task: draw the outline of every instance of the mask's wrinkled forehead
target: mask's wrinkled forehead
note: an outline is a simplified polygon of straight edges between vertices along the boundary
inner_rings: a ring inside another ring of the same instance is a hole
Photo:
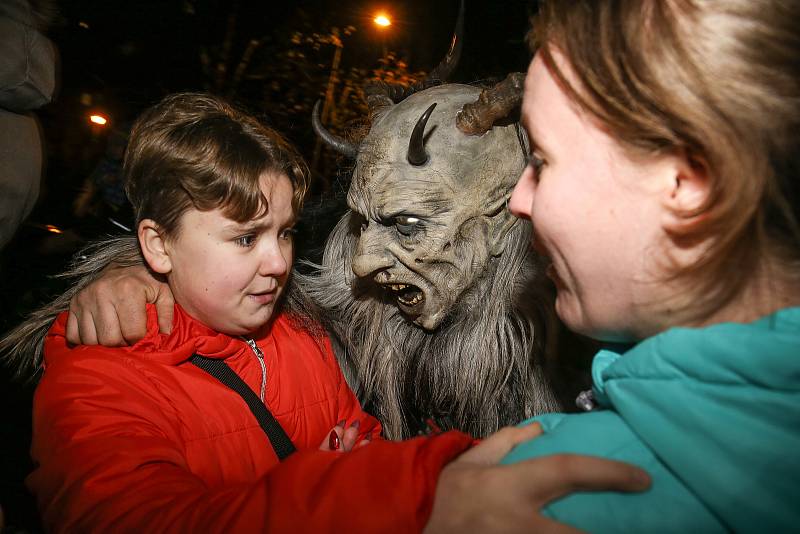
[[[367,205],[377,202],[390,207],[394,201],[407,205],[409,201],[418,202],[428,212],[446,209],[460,198],[484,199],[488,201],[511,190],[524,166],[525,160],[514,125],[499,126],[480,136],[467,136],[456,128],[456,115],[465,103],[475,101],[481,90],[470,86],[450,84],[422,91],[393,106],[378,116],[360,147],[348,199],[352,207],[363,213],[374,208]],[[437,104],[425,128],[425,149],[429,156],[427,163],[416,167],[407,160],[409,140],[419,118],[432,103]]]

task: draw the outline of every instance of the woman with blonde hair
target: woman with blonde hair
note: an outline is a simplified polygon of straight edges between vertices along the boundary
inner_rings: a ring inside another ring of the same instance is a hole
[[[798,2],[737,0],[583,0],[544,2],[534,28],[537,51],[526,77],[522,116],[531,141],[531,159],[511,198],[510,209],[534,223],[534,246],[551,258],[550,274],[557,288],[556,312],[571,329],[615,345],[598,353],[593,361],[593,388],[578,399],[587,414],[541,416],[545,436],[514,449],[506,463],[558,452],[589,454],[638,464],[653,476],[653,488],[643,495],[576,494],[552,503],[544,512],[550,517],[593,532],[634,531],[789,531],[800,525],[800,292],[800,14]]]

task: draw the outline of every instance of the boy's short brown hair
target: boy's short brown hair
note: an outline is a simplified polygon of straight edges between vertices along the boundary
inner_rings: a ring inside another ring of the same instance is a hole
[[[168,96],[144,112],[134,124],[123,164],[123,176],[126,192],[133,206],[137,222],[147,218],[155,220],[169,236],[176,236],[180,216],[189,208],[205,211],[220,207],[227,218],[240,222],[260,217],[268,208],[266,200],[261,192],[259,182],[263,174],[286,175],[292,183],[294,193],[292,203],[295,213],[299,212],[308,187],[309,177],[306,164],[294,147],[277,132],[218,97],[199,93],[179,93]]]

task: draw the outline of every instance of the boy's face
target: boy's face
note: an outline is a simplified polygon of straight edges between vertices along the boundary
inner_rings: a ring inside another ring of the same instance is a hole
[[[522,174],[508,205],[516,215],[530,219],[534,228],[534,247],[553,261],[548,273],[557,286],[556,309],[562,320],[575,331],[605,340],[631,340],[653,333],[653,308],[663,295],[659,295],[664,273],[663,194],[676,178],[669,176],[673,169],[670,159],[652,157],[632,159],[619,144],[570,101],[541,58],[536,56],[527,74],[521,117],[531,140],[532,150],[531,163]],[[572,84],[575,79],[562,55],[553,49],[554,59]]]
[[[181,216],[178,238],[166,242],[172,268],[167,275],[169,284],[177,302],[192,316],[215,330],[232,335],[251,334],[270,320],[289,276],[293,259],[293,243],[292,236],[295,219],[292,207],[293,187],[287,176],[263,175],[261,179],[261,189],[268,202],[268,212],[258,219],[243,223],[238,223],[225,217],[220,209],[208,211],[189,210]]]

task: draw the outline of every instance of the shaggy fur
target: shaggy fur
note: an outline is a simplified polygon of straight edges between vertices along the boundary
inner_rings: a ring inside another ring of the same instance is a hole
[[[403,317],[390,297],[370,281],[356,279],[350,268],[358,233],[357,223],[347,213],[329,236],[322,264],[317,273],[308,276],[296,275],[292,307],[312,310],[340,346],[340,361],[351,384],[367,407],[382,421],[387,437],[394,439],[409,437],[423,428],[421,422],[431,417],[442,428],[457,428],[478,436],[484,436],[507,424],[513,424],[534,414],[559,409],[558,404],[544,376],[545,332],[553,332],[552,297],[538,273],[534,254],[530,248],[530,225],[520,220],[508,236],[509,244],[503,256],[492,260],[483,276],[463,294],[458,307],[435,332],[426,332]]]
[[[75,256],[69,269],[58,277],[76,280],[75,284],[53,301],[32,312],[24,322],[12,330],[0,340],[0,355],[4,355],[4,362],[13,369],[18,377],[27,378],[35,375],[40,371],[42,361],[44,337],[58,314],[69,309],[69,305],[71,298],[100,276],[103,269],[113,262],[120,266],[142,265],[143,261],[136,236],[125,237],[112,238],[89,245]]]

